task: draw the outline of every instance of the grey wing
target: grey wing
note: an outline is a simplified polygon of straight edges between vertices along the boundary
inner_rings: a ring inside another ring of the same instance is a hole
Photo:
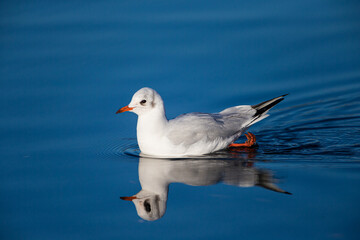
[[[287,94],[274,98],[256,105],[244,105],[228,108],[218,113],[213,114],[197,113],[184,114],[174,119],[169,121],[168,136],[170,141],[171,141],[175,144],[179,144],[190,145],[199,141],[213,141],[220,138],[232,141],[236,140],[240,135],[256,122],[260,121],[268,116],[267,112],[277,104],[281,102]]]
[[[225,109],[218,114],[222,115],[226,122],[229,127],[239,127],[239,126],[243,129],[245,129],[249,127],[256,122],[258,118],[256,115],[256,111],[252,106],[248,105],[240,105],[242,106],[237,106]]]
[[[221,112],[213,114],[201,113],[191,113],[182,115],[169,121],[168,136],[169,140],[175,144],[183,144],[187,146],[199,141],[205,141],[210,142],[219,139],[228,140],[232,141],[237,139],[246,127],[246,123],[251,119],[255,112],[256,111],[249,106],[239,106],[235,107],[229,108]]]

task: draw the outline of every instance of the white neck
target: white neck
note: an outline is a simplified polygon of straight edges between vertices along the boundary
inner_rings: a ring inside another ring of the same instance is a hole
[[[139,147],[142,152],[148,153],[152,152],[157,145],[156,143],[160,141],[163,137],[165,133],[168,122],[167,117],[166,119],[164,108],[159,107],[147,112],[139,115],[137,125],[137,138]]]
[[[150,132],[155,133],[160,131],[167,125],[168,121],[165,115],[165,111],[162,109],[157,108],[142,114],[138,116],[137,130],[139,131],[139,130],[143,132],[147,131]]]
[[[159,195],[161,199],[167,200],[169,185],[170,183],[166,173],[167,169],[164,165],[163,167],[164,161],[160,160],[156,161],[152,161],[148,159],[140,159],[139,164],[139,180],[143,191],[148,192]]]

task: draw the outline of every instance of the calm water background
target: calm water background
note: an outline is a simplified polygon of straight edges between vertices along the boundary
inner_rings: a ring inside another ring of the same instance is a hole
[[[271,1],[1,1],[0,9],[0,239],[238,239],[359,239],[360,235],[360,121],[360,3],[356,1],[334,1],[326,0],[284,1]],[[169,119],[190,111],[216,112],[233,105],[254,104],[285,93],[291,94],[272,111],[271,116],[250,129],[258,138],[259,148],[252,152],[224,153],[228,160],[243,162],[253,169],[265,169],[273,173],[279,187],[294,194],[290,195],[273,192],[257,186],[244,188],[221,183],[208,186],[191,186],[179,183],[171,183],[166,214],[157,221],[147,222],[138,217],[133,204],[122,201],[118,197],[133,195],[141,189],[138,173],[139,158],[125,153],[137,150],[136,135],[136,116],[132,114],[115,115],[116,110],[128,104],[133,93],[145,85],[157,90],[163,97]]]

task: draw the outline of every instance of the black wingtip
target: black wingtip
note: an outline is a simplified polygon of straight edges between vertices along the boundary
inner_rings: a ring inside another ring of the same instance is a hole
[[[270,109],[282,101],[283,101],[285,96],[289,95],[290,94],[285,94],[280,96],[269,100],[261,103],[260,104],[252,105],[252,109],[253,107],[256,111],[256,114],[255,112],[254,117],[262,115],[262,114]]]

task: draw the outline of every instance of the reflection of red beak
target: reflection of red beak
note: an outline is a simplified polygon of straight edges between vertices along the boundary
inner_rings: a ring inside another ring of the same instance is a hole
[[[120,199],[128,201],[131,201],[138,198],[136,196],[132,196],[130,197],[120,197]]]
[[[132,110],[133,108],[126,106],[122,108],[117,111],[116,114],[128,111]]]

